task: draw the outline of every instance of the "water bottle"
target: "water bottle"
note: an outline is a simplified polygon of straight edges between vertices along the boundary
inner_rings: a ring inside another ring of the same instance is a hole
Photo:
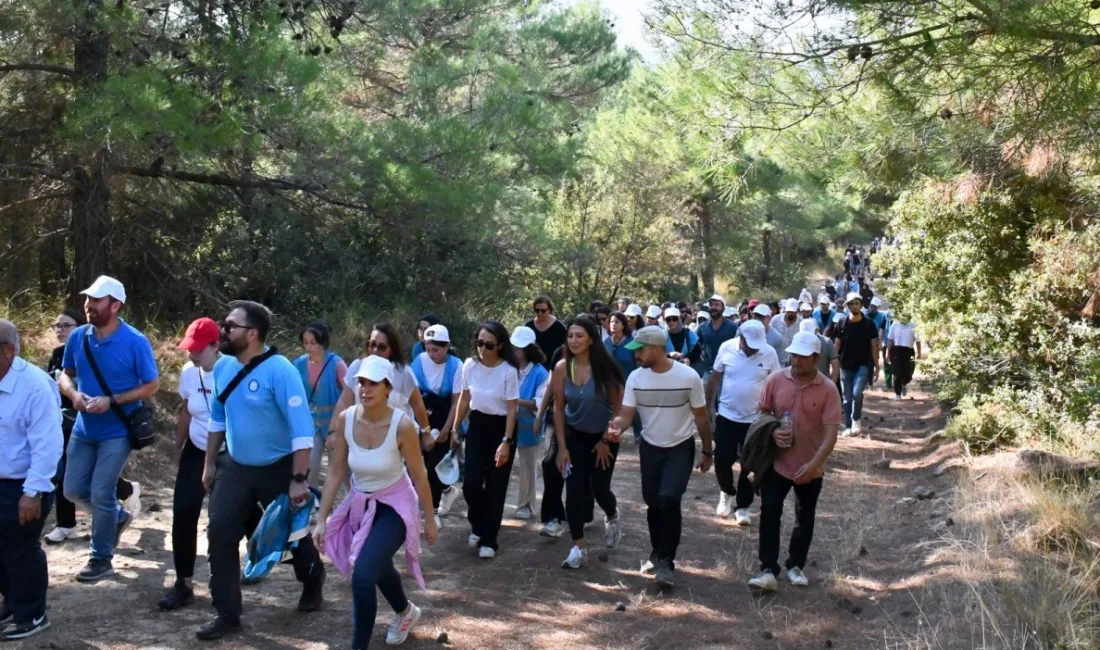
[[[780,428],[790,434],[790,443],[786,447],[793,445],[793,424],[790,412],[786,411],[782,415]]]

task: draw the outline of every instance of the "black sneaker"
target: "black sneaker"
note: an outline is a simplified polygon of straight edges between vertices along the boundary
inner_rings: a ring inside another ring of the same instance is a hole
[[[313,575],[304,583],[303,591],[298,604],[298,610],[304,612],[313,612],[320,608],[323,602],[323,597],[322,588],[326,579],[326,573],[324,565],[318,562],[319,571],[315,570]]]
[[[659,560],[656,566],[655,576],[655,580],[658,586],[662,588],[669,589],[674,586],[674,570],[672,564],[666,560]]]
[[[200,628],[196,633],[196,637],[200,640],[208,641],[220,639],[228,634],[239,632],[241,628],[240,621],[232,621],[218,614],[214,620]]]
[[[158,606],[160,610],[165,612],[174,610],[184,606],[191,605],[194,601],[194,594],[193,589],[182,582],[177,582],[173,586],[159,602]]]
[[[80,582],[91,583],[115,575],[112,563],[110,559],[104,559],[98,560],[94,559],[90,559],[87,564],[78,574],[76,579]]]
[[[6,629],[0,633],[0,641],[13,641],[27,638],[35,635],[49,628],[50,623],[48,618],[44,612],[42,615],[25,624],[17,624]]]

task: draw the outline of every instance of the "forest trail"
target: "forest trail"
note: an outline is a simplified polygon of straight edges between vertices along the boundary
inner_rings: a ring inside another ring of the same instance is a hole
[[[911,399],[890,402],[881,382],[867,394],[863,437],[842,439],[828,465],[807,572],[812,586],[795,590],[782,577],[778,594],[762,596],[751,593],[745,582],[756,572],[758,501],[753,506],[753,526],[746,529],[714,516],[718,490],[713,473],[695,473],[684,501],[685,519],[675,590],[662,594],[637,568],[649,552],[636,444],[624,443],[613,480],[625,527],[622,545],[602,560],[602,517],[589,529],[590,562],[579,572],[559,568],[569,548],[568,540],[539,537],[537,523],[512,519],[514,496],[509,502],[496,560],[480,560],[466,545],[465,503],[459,499],[438,540],[422,557],[428,591],[410,590],[409,596],[425,613],[405,648],[642,649],[688,648],[849,649],[904,648],[920,633],[925,589],[936,581],[957,579],[944,568],[930,565],[931,544],[950,517],[951,477],[935,471],[957,447],[929,445],[929,436],[942,429],[945,418],[937,403],[914,383]],[[86,558],[86,543],[75,541],[49,549],[51,632],[22,644],[26,648],[200,648],[193,633],[210,615],[204,535],[200,533],[197,604],[176,613],[160,613],[155,607],[164,587],[174,580],[170,547],[171,468],[151,465],[156,456],[138,453],[133,475],[148,482],[144,514],[125,535],[115,563],[119,576],[88,587],[72,579]],[[293,611],[300,590],[289,567],[278,567],[265,582],[245,589],[245,633],[217,645],[221,648],[344,648],[351,637],[350,587],[346,579],[330,569],[324,610],[309,616]],[[390,613],[382,600],[374,642],[381,648]],[[784,515],[782,559],[785,555],[794,502],[789,498]],[[893,461],[887,470],[874,465],[884,457]],[[87,533],[87,516],[79,515],[81,533]],[[447,646],[437,640],[446,632]]]

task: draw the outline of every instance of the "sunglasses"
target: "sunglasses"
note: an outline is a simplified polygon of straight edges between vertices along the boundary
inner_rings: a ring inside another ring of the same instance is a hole
[[[250,326],[237,324],[229,321],[225,321],[220,324],[221,331],[226,332],[230,332],[234,329],[256,329]]]
[[[481,349],[482,348],[489,351],[493,351],[498,347],[498,343],[486,341],[478,339],[475,344],[477,348]]]
[[[551,311],[547,308],[535,308],[534,311],[537,314],[547,314]]]
[[[389,345],[384,343],[380,343],[372,341],[367,343],[367,348],[370,350],[385,351],[389,349]]]
[[[679,322],[679,317],[674,317],[670,316],[665,318],[666,322]]]

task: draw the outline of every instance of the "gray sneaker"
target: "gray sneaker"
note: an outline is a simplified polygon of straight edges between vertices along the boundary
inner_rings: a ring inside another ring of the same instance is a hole
[[[621,541],[622,535],[620,521],[618,517],[612,520],[605,519],[605,544],[608,549],[613,549],[617,547]]]
[[[658,561],[655,574],[655,580],[659,587],[669,589],[674,586],[674,570],[670,562],[664,561]]]
[[[80,582],[91,583],[115,575],[112,563],[110,559],[90,559],[87,564],[78,574],[76,579]]]

